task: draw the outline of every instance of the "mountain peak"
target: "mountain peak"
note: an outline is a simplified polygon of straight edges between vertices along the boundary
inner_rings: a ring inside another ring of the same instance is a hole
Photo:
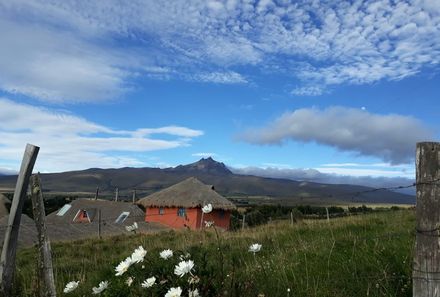
[[[209,158],[203,158],[196,162],[186,165],[180,165],[175,168],[176,170],[194,172],[194,171],[213,174],[218,175],[225,175],[232,174],[232,172],[228,169],[224,163],[216,161],[211,157],[207,157]]]

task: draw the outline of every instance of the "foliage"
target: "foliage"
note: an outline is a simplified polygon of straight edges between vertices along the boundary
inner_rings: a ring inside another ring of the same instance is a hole
[[[91,296],[92,288],[104,280],[109,280],[109,287],[100,296],[163,296],[167,289],[177,285],[188,288],[187,277],[180,278],[172,273],[179,256],[188,253],[195,264],[193,273],[201,278],[199,285],[201,296],[299,296],[411,296],[411,264],[414,241],[414,213],[409,209],[390,212],[381,212],[333,219],[328,222],[324,220],[310,220],[304,219],[293,225],[288,221],[274,221],[270,224],[233,232],[217,232],[213,228],[203,231],[169,231],[158,234],[121,236],[98,240],[85,240],[53,244],[56,285],[59,296]],[[34,296],[38,285],[36,274],[36,249],[22,249],[18,255],[15,296]],[[121,277],[115,277],[115,267],[141,244],[148,251],[144,263],[132,267]],[[153,275],[167,282],[150,290],[139,286],[141,282]],[[66,284],[73,280],[80,281],[78,288],[69,294],[61,293]],[[159,257],[160,250],[171,248],[176,252],[169,262]],[[248,252],[249,246],[254,243],[262,243],[261,251],[255,254]],[[136,277],[129,288],[125,282],[128,276]],[[181,296],[189,296],[185,290]]]

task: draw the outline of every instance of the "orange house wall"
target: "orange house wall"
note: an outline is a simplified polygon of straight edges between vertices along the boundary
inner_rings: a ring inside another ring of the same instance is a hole
[[[214,221],[215,226],[218,227],[228,230],[230,225],[230,211],[213,210],[212,212],[207,214],[203,214],[203,226],[201,227],[204,227],[204,222],[207,221]],[[199,210],[199,215],[200,219],[198,221],[198,228],[200,228],[201,219],[202,213],[201,209],[197,209]]]
[[[178,208],[168,208],[164,207],[164,213],[161,215],[158,207],[148,207],[146,210],[145,222],[158,222],[176,229],[181,228],[187,227],[191,229],[199,229],[201,226],[202,212],[200,208],[186,208],[186,217],[181,217],[177,215],[178,211]],[[230,211],[224,211],[221,217],[221,210],[213,210],[211,213],[203,215],[203,221],[214,221],[215,225],[225,229],[229,229],[230,217]]]

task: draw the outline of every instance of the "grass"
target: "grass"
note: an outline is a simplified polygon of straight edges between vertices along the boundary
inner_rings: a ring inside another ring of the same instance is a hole
[[[66,296],[91,296],[91,288],[104,279],[110,280],[111,285],[118,281],[114,274],[114,267],[140,245],[147,249],[150,259],[145,269],[136,272],[142,280],[152,275],[157,275],[163,263],[156,259],[161,250],[169,248],[179,253],[189,252],[196,265],[195,272],[201,278],[200,289],[204,296],[411,296],[411,272],[412,252],[414,244],[414,213],[410,210],[400,210],[333,219],[328,223],[324,220],[299,222],[292,226],[287,222],[282,221],[238,232],[225,232],[218,235],[211,229],[205,232],[183,231],[171,231],[153,235],[143,235],[121,236],[98,240],[85,240],[52,244],[56,285],[59,296],[63,296],[62,290],[67,282],[73,280],[80,280],[79,288]],[[35,296],[39,283],[36,273],[36,250],[31,248],[19,251],[17,258],[17,269],[15,291],[16,296]],[[110,290],[104,291],[103,296],[140,296],[149,289],[140,289],[129,293],[127,288],[127,293],[122,295],[111,295]],[[250,244],[260,242],[264,247],[255,256],[247,251]]]

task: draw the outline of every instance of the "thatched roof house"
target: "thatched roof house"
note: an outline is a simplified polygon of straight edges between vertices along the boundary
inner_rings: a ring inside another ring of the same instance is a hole
[[[179,183],[141,199],[137,203],[146,209],[145,220],[148,222],[158,222],[176,228],[180,228],[185,227],[193,229],[198,229],[203,227],[205,221],[213,221],[216,226],[229,229],[230,211],[236,208],[234,204],[216,192],[213,186],[209,186],[204,184],[196,178],[192,177]],[[207,214],[202,212],[201,208],[209,204],[212,206],[213,211]]]
[[[234,204],[216,192],[213,186],[204,184],[195,177],[191,177],[183,181],[158,192],[152,194],[138,201],[137,204],[141,205],[146,208],[149,207],[180,207],[191,208],[202,207],[207,204],[211,204],[214,209],[231,210],[237,208]]]

